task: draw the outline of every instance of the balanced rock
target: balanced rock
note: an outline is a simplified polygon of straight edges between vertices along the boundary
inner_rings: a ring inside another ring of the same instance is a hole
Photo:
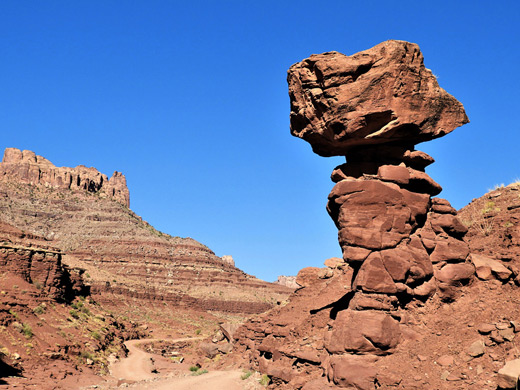
[[[342,388],[371,389],[389,375],[387,370],[377,371],[375,363],[396,351],[411,333],[402,310],[425,301],[436,294],[444,301],[456,300],[461,286],[472,282],[476,268],[469,260],[469,249],[463,238],[467,231],[448,201],[431,197],[440,193],[443,188],[424,172],[425,167],[434,162],[433,158],[414,148],[418,143],[440,137],[468,122],[463,106],[439,86],[431,71],[425,68],[422,55],[417,45],[401,41],[387,41],[365,51],[349,56],[334,52],[314,55],[292,66],[288,72],[289,93],[291,102],[291,134],[309,142],[314,152],[322,156],[345,156],[346,162],[333,169],[331,179],[335,184],[328,198],[327,210],[338,230],[338,240],[342,249],[343,261],[336,261],[324,271],[313,267],[303,268],[295,279],[300,287],[285,306],[277,308],[260,318],[247,323],[238,330],[238,350],[249,354],[253,365],[272,377],[282,389],[300,388],[296,379],[303,372],[311,376],[325,371],[328,382],[318,379],[309,388],[335,386]],[[318,361],[306,365],[293,351],[303,345],[313,348],[319,357]],[[395,378],[388,383],[400,383]]]

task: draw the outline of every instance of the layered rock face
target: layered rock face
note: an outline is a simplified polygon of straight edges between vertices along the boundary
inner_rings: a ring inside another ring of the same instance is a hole
[[[57,168],[47,160],[31,152],[8,148],[0,167],[0,211],[7,222],[28,232],[32,232],[50,240],[64,251],[63,261],[72,267],[84,269],[91,287],[91,292],[96,300],[107,305],[121,306],[121,301],[128,298],[168,304],[174,307],[192,310],[212,310],[243,315],[263,312],[287,297],[291,289],[262,281],[237,269],[231,256],[218,257],[207,247],[191,238],[172,237],[156,230],[127,208],[120,195],[128,192],[124,176],[116,172],[110,180],[93,168]]]
[[[128,207],[130,204],[129,191],[126,184],[126,179],[124,175],[116,171],[110,179],[95,168],[89,168],[80,165],[74,168],[62,167],[56,167],[48,160],[41,156],[37,156],[34,152],[26,150],[22,151],[15,148],[6,148],[0,168],[0,180],[11,180],[15,179],[19,182],[34,185],[41,185],[53,188],[64,189],[69,189],[75,191],[86,191],[98,194],[102,196],[109,197]]]
[[[61,251],[51,246],[42,238],[31,234],[27,234],[7,223],[0,221],[0,264],[3,272],[20,278],[24,281],[37,286],[41,296],[60,301],[69,301],[78,295],[86,295],[88,290],[78,272],[69,270],[61,261]]]
[[[417,143],[437,138],[468,122],[462,105],[440,87],[431,72],[424,67],[422,55],[417,45],[400,41],[388,41],[349,57],[336,52],[315,55],[291,67],[287,73],[291,102],[291,133],[311,143],[314,153],[324,156],[345,156],[347,162],[334,170],[331,177],[336,184],[329,195],[327,209],[337,228],[344,261],[331,264],[324,270],[308,268],[301,271],[296,281],[303,288],[291,297],[291,304],[267,318],[251,322],[241,329],[240,342],[250,352],[253,363],[275,378],[276,385],[289,388],[320,389],[332,386],[370,390],[385,381],[384,373],[378,377],[371,365],[381,356],[392,354],[408,333],[403,309],[436,295],[447,301],[457,298],[457,289],[473,279],[475,268],[468,260],[469,248],[462,238],[468,229],[456,218],[456,212],[446,200],[431,197],[440,193],[442,188],[425,173],[425,167],[433,162],[433,158],[415,149]],[[317,381],[303,386],[301,372]]]

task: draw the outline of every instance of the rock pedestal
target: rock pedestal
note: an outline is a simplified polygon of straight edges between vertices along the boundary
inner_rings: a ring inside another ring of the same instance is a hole
[[[375,389],[375,382],[384,383],[385,373],[375,370],[373,363],[396,350],[404,336],[405,322],[403,312],[412,302],[424,302],[436,294],[444,301],[456,300],[458,288],[472,280],[476,269],[468,259],[470,249],[462,239],[466,231],[447,200],[432,197],[441,193],[442,187],[425,173],[425,168],[434,161],[432,157],[414,148],[416,144],[440,137],[468,122],[463,105],[440,87],[432,73],[424,66],[422,55],[417,45],[401,41],[388,41],[349,57],[335,51],[313,56],[292,66],[287,73],[291,102],[291,133],[309,142],[314,152],[322,156],[344,156],[347,162],[335,168],[330,178],[336,183],[328,198],[327,210],[336,225],[344,263],[338,264],[328,273],[312,268],[303,269],[295,280],[303,287],[292,296],[290,304],[264,319],[251,322],[241,329],[244,345],[250,350],[252,363],[274,377],[280,387],[304,389],[338,387],[342,388]],[[309,376],[309,385],[302,386],[296,378],[303,372]]]
[[[445,135],[468,121],[462,105],[440,87],[432,73],[424,67],[422,55],[417,45],[400,41],[386,41],[369,50],[348,57],[336,52],[314,55],[290,68],[288,78],[291,101],[291,133],[311,143],[314,152],[323,156],[344,155],[347,162],[334,170],[330,178],[336,183],[329,196],[327,209],[337,228],[344,261],[353,269],[352,293],[345,309],[329,332],[331,340],[341,339],[343,346],[329,345],[328,350],[385,354],[395,349],[399,339],[398,322],[390,313],[414,299],[424,300],[437,293],[445,300],[455,299],[457,287],[470,281],[474,274],[474,266],[467,260],[469,249],[462,239],[467,230],[457,219],[455,211],[446,200],[431,197],[440,193],[443,188],[425,173],[425,167],[435,161],[430,156],[414,149],[415,144]],[[394,336],[385,338],[385,342],[375,341],[348,324],[366,322]]]

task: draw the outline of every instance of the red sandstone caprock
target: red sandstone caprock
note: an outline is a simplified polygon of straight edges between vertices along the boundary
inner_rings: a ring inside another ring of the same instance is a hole
[[[291,133],[309,142],[315,153],[323,156],[344,155],[353,148],[360,146],[393,143],[404,144],[410,146],[445,135],[468,121],[462,104],[440,87],[431,71],[424,66],[423,57],[418,45],[403,41],[389,40],[367,50],[348,56],[334,51],[312,56],[291,66],[288,72],[289,91],[291,102]]]

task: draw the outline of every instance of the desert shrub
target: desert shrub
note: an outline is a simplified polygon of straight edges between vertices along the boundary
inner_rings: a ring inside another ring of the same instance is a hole
[[[71,309],[69,312],[70,316],[76,319],[79,319],[79,314],[76,309]]]
[[[241,379],[244,380],[248,379],[253,373],[253,371],[247,370],[249,371],[245,371],[241,376]]]
[[[91,352],[85,351],[81,351],[80,353],[80,357],[85,358],[83,359],[87,359],[94,360],[94,356]]]
[[[94,332],[91,332],[90,336],[96,340],[101,340],[101,336],[102,337],[100,333],[96,331],[92,331]]]
[[[195,332],[196,335],[200,335],[201,333],[201,329],[197,329]]]
[[[33,312],[36,314],[43,314],[45,311],[45,306],[42,304],[41,304],[37,306],[33,309]]]
[[[267,374],[263,374],[260,379],[259,382],[262,386],[268,386],[270,383],[270,378]]]
[[[199,370],[192,373],[192,376],[196,376],[201,375],[209,372],[207,371],[209,370],[204,369],[203,370]]]
[[[28,339],[29,339],[33,337],[33,334],[32,329],[29,324],[23,324],[22,331],[21,331],[24,336]]]
[[[482,214],[486,214],[495,210],[495,202],[491,201],[488,201],[485,206],[482,210]]]
[[[192,372],[195,372],[199,370],[199,367],[195,366],[192,366],[188,369]]]

